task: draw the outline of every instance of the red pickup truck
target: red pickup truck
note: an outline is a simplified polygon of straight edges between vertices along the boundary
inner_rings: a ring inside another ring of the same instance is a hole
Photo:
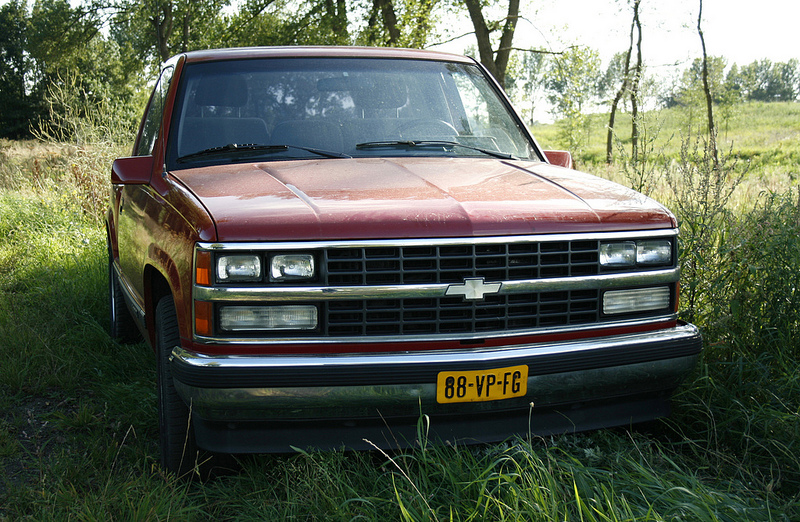
[[[284,452],[293,448],[365,448],[415,445],[420,435],[457,444],[503,440],[516,434],[552,434],[639,422],[668,414],[669,396],[695,365],[703,343],[696,327],[678,321],[677,221],[666,208],[637,192],[572,169],[569,153],[541,150],[491,75],[470,58],[434,52],[388,49],[294,47],[214,50],[183,53],[165,63],[145,112],[132,156],[115,160],[107,221],[112,335],[126,341],[143,334],[157,356],[161,464],[178,475],[194,469],[199,453]]]

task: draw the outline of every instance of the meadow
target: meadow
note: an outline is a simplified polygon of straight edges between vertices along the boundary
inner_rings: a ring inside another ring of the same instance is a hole
[[[113,157],[126,154],[128,145],[104,139],[114,133],[96,132],[79,145],[48,141],[0,143],[0,520],[348,520],[721,521],[800,520],[800,240],[800,103],[739,105],[720,123],[721,162],[711,163],[703,134],[692,133],[691,114],[668,111],[648,115],[642,161],[632,162],[625,156],[630,142],[620,130],[615,165],[606,167],[604,118],[589,117],[585,144],[575,153],[580,168],[650,193],[673,210],[681,221],[682,317],[702,327],[705,350],[694,375],[679,389],[669,418],[638,426],[551,437],[523,437],[499,444],[463,447],[430,445],[402,452],[304,452],[241,458],[239,471],[205,483],[168,477],[159,469],[154,359],[146,344],[121,345],[108,336],[107,261],[102,215],[107,202],[109,165]],[[532,129],[545,148],[563,148],[558,124]]]

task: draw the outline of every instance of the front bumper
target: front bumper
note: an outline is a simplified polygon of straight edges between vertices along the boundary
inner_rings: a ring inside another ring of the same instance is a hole
[[[442,352],[295,356],[207,356],[175,347],[171,364],[177,392],[191,408],[199,445],[211,450],[231,452],[277,451],[299,443],[320,447],[363,446],[360,425],[390,428],[394,425],[415,426],[421,414],[430,416],[432,429],[445,440],[496,440],[518,433],[544,434],[559,431],[572,431],[637,422],[666,415],[668,395],[695,366],[702,347],[702,338],[694,325],[682,324],[672,328],[642,333],[568,341]],[[529,370],[527,396],[498,401],[442,404],[436,402],[436,380],[438,372],[480,370],[527,364]],[[297,429],[305,427],[318,434],[298,439]],[[323,436],[322,425],[339,427]],[[281,443],[279,434],[291,439]],[[445,433],[436,430],[438,424],[445,428]],[[383,438],[397,441],[397,436]]]

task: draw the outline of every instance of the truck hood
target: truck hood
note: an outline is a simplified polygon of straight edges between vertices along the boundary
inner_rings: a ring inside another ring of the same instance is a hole
[[[334,159],[232,164],[181,170],[173,173],[205,206],[215,224],[217,241],[314,240],[486,236],[653,229],[676,227],[675,217],[660,204],[634,191],[590,175],[544,163],[460,158],[382,158],[378,159]]]

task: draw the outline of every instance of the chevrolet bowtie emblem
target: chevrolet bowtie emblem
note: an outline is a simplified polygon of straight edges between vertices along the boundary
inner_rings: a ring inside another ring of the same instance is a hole
[[[502,283],[485,283],[483,277],[477,278],[465,278],[463,284],[452,284],[448,286],[445,296],[463,296],[465,300],[482,300],[486,294],[490,294],[497,293],[500,289]]]

